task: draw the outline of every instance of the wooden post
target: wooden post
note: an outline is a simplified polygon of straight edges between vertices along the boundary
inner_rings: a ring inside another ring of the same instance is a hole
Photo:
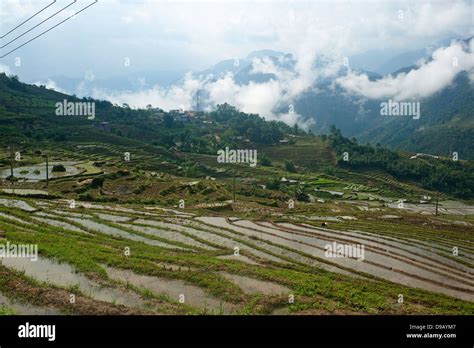
[[[7,147],[9,148],[10,166],[10,174],[11,172],[10,178],[10,180],[13,184],[13,179],[14,175],[13,170],[13,155],[12,151],[11,146]]]
[[[234,166],[233,177],[233,203],[235,203],[236,197],[236,173],[235,168]]]
[[[435,212],[435,216],[438,216],[438,200],[439,194],[437,191],[436,196],[436,203]]]
[[[49,183],[49,169],[48,156],[49,155],[45,154],[46,166],[46,187],[48,187]]]

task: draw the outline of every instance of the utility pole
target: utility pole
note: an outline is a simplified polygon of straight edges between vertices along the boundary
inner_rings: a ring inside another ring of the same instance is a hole
[[[13,184],[13,179],[14,175],[13,170],[13,155],[11,146],[9,146],[8,149],[9,149],[10,165],[10,174],[11,172],[10,179]]]
[[[435,212],[435,216],[438,216],[438,200],[439,194],[437,191],[436,196],[436,201]]]
[[[196,95],[196,111],[199,112],[200,110],[200,90],[197,90]]]
[[[49,181],[49,169],[48,156],[49,155],[45,154],[46,166],[46,187],[48,187]]]
[[[235,203],[236,197],[236,171],[234,167],[233,176],[233,203]]]

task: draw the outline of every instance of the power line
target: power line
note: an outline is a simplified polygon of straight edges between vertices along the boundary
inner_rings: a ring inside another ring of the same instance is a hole
[[[33,18],[51,6],[56,2],[56,0],[52,0],[54,1],[39,11],[37,12],[27,19],[20,24],[15,27],[8,32],[2,36],[0,36],[0,39],[4,38],[6,36],[21,26],[26,23]]]
[[[99,1],[95,0],[95,1],[82,9],[71,16],[65,19],[59,23],[50,28],[38,35],[19,46],[2,56],[0,56],[0,58],[3,58],[22,47],[29,43],[48,32],[57,27],[63,23],[79,14],[81,12],[85,10],[93,5]],[[73,1],[76,2],[76,1],[77,0]]]
[[[3,48],[7,46],[18,39],[31,31],[50,19],[58,14],[78,1],[76,0],[75,0],[63,8],[52,15],[33,27],[23,33],[7,43],[6,45],[0,46],[0,48]]]

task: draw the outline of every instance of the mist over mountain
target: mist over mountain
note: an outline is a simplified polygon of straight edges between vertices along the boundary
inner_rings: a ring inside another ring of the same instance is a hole
[[[289,53],[267,49],[254,51],[243,58],[235,57],[221,61],[206,69],[197,71],[174,70],[166,71],[132,70],[126,75],[100,77],[88,72],[83,78],[53,77],[45,81],[33,81],[38,85],[42,84],[61,92],[110,100],[119,104],[126,103],[134,107],[143,107],[149,104],[165,109],[213,110],[217,104],[228,103],[246,112],[259,114],[267,119],[283,121],[290,125],[297,123],[302,127],[318,134],[327,134],[333,124],[346,136],[356,137],[359,141],[384,144],[394,148],[447,155],[453,151],[458,151],[466,158],[472,158],[473,118],[473,86],[472,39],[458,40],[453,38],[437,42],[424,48],[403,52],[372,50],[354,56],[334,58],[319,54],[305,62]],[[419,102],[421,106],[421,117],[417,119],[406,117],[388,117],[380,115],[381,104],[389,99]],[[453,58],[459,66],[454,66]]]
[[[71,77],[63,75],[52,76],[45,81],[39,78],[27,79],[26,82],[45,85],[49,88],[53,88],[62,90],[72,94],[76,94],[82,96],[88,96],[94,93],[94,89],[125,91],[132,91],[147,88],[151,88],[156,85],[167,87],[178,82],[187,71],[183,69],[181,70],[168,70],[164,71],[144,70],[131,71],[121,75],[101,76],[95,76],[93,72],[88,72],[81,77]],[[48,86],[48,81],[55,84]]]
[[[364,142],[379,143],[407,150],[449,155],[453,151],[457,151],[467,158],[472,158],[473,148],[473,101],[472,66],[468,62],[466,67],[451,75],[423,95],[409,94],[402,100],[420,102],[422,112],[419,119],[400,116],[391,117],[381,116],[381,104],[392,97],[369,97],[353,93],[338,82],[346,80],[350,76],[367,76],[367,83],[380,83],[382,89],[384,83],[408,78],[414,74],[419,74],[431,65],[440,63],[439,57],[453,47],[449,41],[445,46],[432,46],[425,49],[403,53],[388,59],[381,66],[380,72],[387,71],[390,66],[397,69],[386,75],[360,69],[351,68],[350,64],[334,66],[331,61],[320,57],[313,63],[313,68],[316,73],[314,82],[291,99],[288,103],[276,102],[274,111],[276,115],[288,113],[288,107],[299,116],[299,123],[305,124],[315,133],[328,133],[331,125],[335,125],[347,136],[353,136]],[[251,88],[261,84],[271,85],[278,83],[289,86],[284,80],[290,75],[299,78],[296,68],[297,61],[289,54],[278,52],[277,54],[263,50],[252,54],[240,61],[223,61],[202,73],[213,76],[208,83],[216,83],[216,79],[231,76],[233,82],[236,86]],[[455,42],[464,47],[469,57],[473,57],[469,39]],[[400,62],[411,63],[399,68]],[[287,95],[288,91],[282,89],[282,96]],[[423,82],[418,79],[412,79],[417,83]],[[206,89],[206,82],[201,89]],[[433,57],[428,52],[435,53]]]

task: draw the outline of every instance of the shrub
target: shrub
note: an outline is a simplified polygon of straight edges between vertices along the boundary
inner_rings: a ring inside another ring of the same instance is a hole
[[[105,180],[104,177],[95,177],[92,181],[90,185],[91,188],[102,188]]]
[[[52,169],[52,172],[66,172],[66,168],[61,164],[57,165],[54,165]]]
[[[280,183],[278,179],[271,179],[273,180],[269,181],[267,185],[266,185],[268,189],[273,190],[278,190],[280,187]]]
[[[291,161],[286,160],[285,163],[285,167],[288,172],[295,173],[296,171],[296,169],[294,163]]]
[[[272,164],[271,160],[266,156],[264,154],[261,158],[260,162],[262,166],[271,166]]]

